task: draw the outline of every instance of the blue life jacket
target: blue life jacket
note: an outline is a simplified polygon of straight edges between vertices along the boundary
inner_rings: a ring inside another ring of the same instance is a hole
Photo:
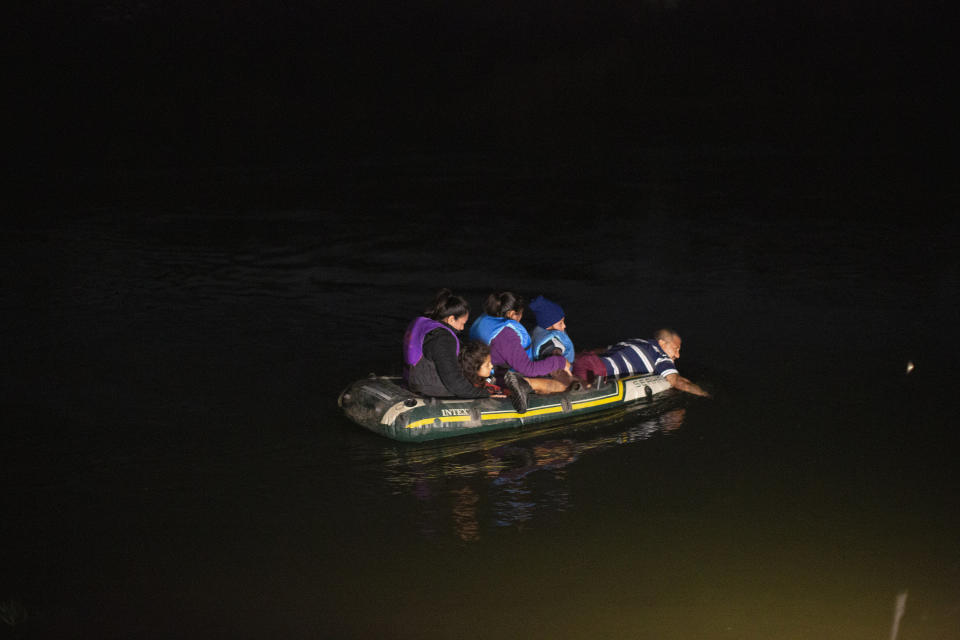
[[[521,345],[532,361],[535,357],[531,349],[531,338],[524,326],[515,320],[499,317],[494,317],[482,313],[473,323],[469,331],[470,339],[481,341],[488,345],[506,328],[513,330],[520,337]]]
[[[553,330],[548,330],[537,326],[533,330],[531,351],[533,355],[533,359],[539,360],[538,354],[543,345],[554,341],[559,342],[562,346],[562,354],[570,363],[574,363],[574,346],[571,339],[565,331]]]

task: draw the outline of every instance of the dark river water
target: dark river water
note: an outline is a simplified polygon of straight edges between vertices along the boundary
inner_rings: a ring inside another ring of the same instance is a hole
[[[960,638],[960,473],[957,466],[957,249],[956,196],[929,188],[922,175],[865,158],[719,148],[705,151],[664,150],[545,164],[454,154],[369,157],[321,166],[78,176],[43,194],[19,223],[6,223],[2,233],[3,396],[0,637],[203,638],[891,638]],[[467,297],[475,311],[494,288],[546,295],[564,305],[569,332],[578,347],[599,346],[671,325],[685,338],[680,372],[713,392],[712,400],[669,394],[653,404],[584,422],[419,445],[395,444],[345,420],[336,399],[348,382],[371,373],[398,373],[402,330],[443,285]]]

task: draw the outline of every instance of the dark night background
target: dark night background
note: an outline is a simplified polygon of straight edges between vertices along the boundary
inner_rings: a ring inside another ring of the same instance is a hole
[[[3,326],[0,558],[0,638],[451,638],[887,638],[895,597],[909,592],[900,638],[960,639],[960,474],[957,469],[958,238],[956,169],[955,26],[948,3],[627,0],[338,2],[94,0],[16,3],[5,7],[6,189],[0,239],[0,304]],[[339,391],[368,372],[398,373],[397,347],[405,326],[441,285],[467,296],[476,313],[485,294],[498,287],[559,300],[577,347],[597,346],[670,324],[685,337],[681,371],[716,394],[711,400],[680,396],[594,422],[405,447],[348,423],[335,404]]]
[[[494,151],[535,161],[617,164],[617,153],[635,146],[764,144],[791,148],[849,148],[873,163],[900,153],[901,170],[936,171],[952,131],[948,68],[953,52],[945,6],[906,3],[696,2],[372,2],[100,2],[22,3],[8,22],[9,97],[16,169],[48,186],[52,176],[85,180],[119,169],[324,164],[344,155],[400,151]]]

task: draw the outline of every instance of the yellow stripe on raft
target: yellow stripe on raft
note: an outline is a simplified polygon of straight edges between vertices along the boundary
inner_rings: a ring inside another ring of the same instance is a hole
[[[572,407],[574,410],[621,401],[623,399],[625,387],[621,380],[616,380],[617,386],[617,391],[615,395],[582,402],[572,403]]]
[[[539,415],[562,412],[564,408],[560,405],[550,405],[552,406],[529,410],[522,414],[514,412],[491,412],[481,415],[481,420],[494,420],[516,418],[529,417]]]
[[[563,412],[563,407],[559,404],[530,410],[522,414],[514,412],[489,412],[481,414],[481,420],[498,420],[529,417]],[[624,396],[624,386],[622,380],[617,380],[617,392],[613,395],[602,398],[574,403],[570,406],[575,410],[621,401]],[[449,416],[423,419],[410,423],[405,427],[409,429],[416,428],[432,424],[439,419],[441,423],[447,423],[466,422],[471,420],[471,416]]]

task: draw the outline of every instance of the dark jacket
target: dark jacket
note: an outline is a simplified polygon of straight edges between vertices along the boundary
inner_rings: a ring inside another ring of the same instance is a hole
[[[464,377],[459,365],[457,338],[445,329],[439,328],[427,333],[423,342],[423,356],[418,363],[409,369],[408,384],[410,389],[426,395],[440,397],[477,398],[489,397],[489,392],[483,388],[475,387]]]

